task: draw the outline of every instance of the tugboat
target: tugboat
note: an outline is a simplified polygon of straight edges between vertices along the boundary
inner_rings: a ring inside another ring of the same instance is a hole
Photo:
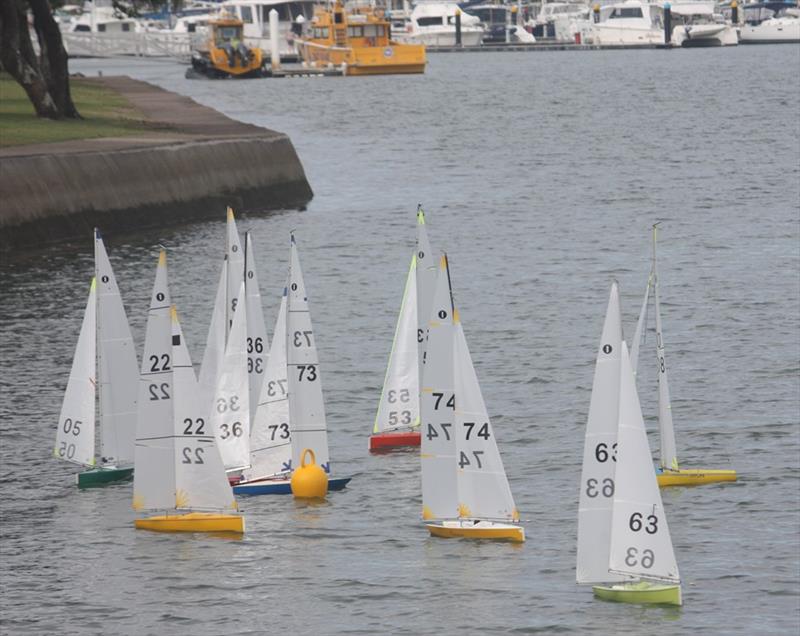
[[[187,78],[198,74],[212,78],[225,78],[232,77],[239,78],[262,77],[263,54],[259,47],[246,47],[243,38],[243,21],[231,14],[223,11],[216,18],[209,20],[207,40],[192,54],[192,69],[187,70]]]
[[[388,15],[381,9],[363,5],[346,12],[342,0],[335,0],[325,7],[317,7],[305,37],[295,40],[300,56],[307,65],[319,68],[331,66],[342,66],[346,75],[364,75],[424,73],[426,62],[425,46],[418,44],[401,44],[392,40]]]

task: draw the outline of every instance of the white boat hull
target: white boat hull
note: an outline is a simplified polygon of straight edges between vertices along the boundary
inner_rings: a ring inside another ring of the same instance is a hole
[[[683,25],[675,27],[672,32],[672,45],[687,47],[692,46],[730,46],[739,44],[737,34],[734,28],[725,24],[696,24],[694,25]]]
[[[591,31],[591,40],[593,44],[608,46],[647,46],[662,45],[665,43],[663,30],[651,28],[630,26],[626,27],[622,27],[614,26],[610,24],[601,23],[594,25]]]
[[[418,32],[393,33],[393,39],[399,42],[409,44],[423,44],[427,46],[436,46],[449,47],[456,46],[456,38],[455,29],[440,28],[442,29],[420,31]],[[483,30],[479,28],[470,28],[466,29],[462,28],[461,39],[462,46],[480,46],[483,35]]]
[[[744,44],[755,43],[779,43],[800,42],[800,20],[794,19],[777,18],[767,20],[757,25],[744,24],[740,27],[739,36],[739,41]]]

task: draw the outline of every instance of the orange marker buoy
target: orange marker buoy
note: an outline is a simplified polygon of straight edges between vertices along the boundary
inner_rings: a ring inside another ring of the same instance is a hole
[[[328,477],[324,470],[315,463],[315,455],[312,449],[306,448],[301,454],[301,464],[293,473],[291,480],[291,488],[293,495],[297,498],[324,498],[328,490]],[[311,457],[310,463],[306,464],[306,457],[309,453]]]

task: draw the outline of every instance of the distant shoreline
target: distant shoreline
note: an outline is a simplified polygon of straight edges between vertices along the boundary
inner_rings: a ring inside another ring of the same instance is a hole
[[[115,91],[143,115],[146,126],[136,135],[33,144],[0,148],[0,192],[3,198],[0,214],[0,250],[8,251],[79,237],[94,226],[125,229],[172,225],[183,220],[200,218],[197,210],[230,204],[240,207],[275,208],[302,207],[314,196],[292,142],[286,134],[235,121],[186,97],[125,76],[90,80]]]

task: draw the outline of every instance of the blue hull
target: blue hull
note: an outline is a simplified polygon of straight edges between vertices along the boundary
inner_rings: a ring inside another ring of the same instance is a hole
[[[290,480],[275,480],[249,484],[240,484],[233,486],[233,491],[235,495],[291,495],[291,487]],[[335,491],[342,490],[349,482],[351,478],[333,478],[329,479],[328,486],[328,491]]]

